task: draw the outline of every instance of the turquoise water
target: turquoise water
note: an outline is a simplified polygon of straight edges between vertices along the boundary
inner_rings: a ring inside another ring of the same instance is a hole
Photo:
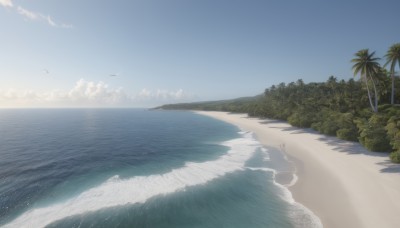
[[[251,132],[244,132],[232,125],[190,112],[168,111],[150,111],[138,109],[21,109],[17,110],[0,110],[0,226],[9,227],[280,227],[319,227],[318,220],[311,215],[307,209],[294,202],[289,191],[275,181],[276,174],[292,171],[291,166],[277,150],[262,147],[254,138]]]

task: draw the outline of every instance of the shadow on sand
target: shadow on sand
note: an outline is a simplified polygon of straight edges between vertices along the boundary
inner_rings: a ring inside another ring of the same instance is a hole
[[[332,136],[327,136],[321,135],[319,140],[329,145],[336,151],[346,153],[350,155],[363,155],[377,157],[385,158],[385,162],[379,162],[375,163],[380,167],[380,172],[385,173],[400,173],[400,164],[396,164],[391,162],[389,158],[390,153],[386,152],[372,152],[363,147],[360,143],[356,142],[351,142],[342,140]]]
[[[400,173],[400,164],[396,164],[391,162],[389,158],[389,152],[373,152],[369,151],[363,147],[360,143],[356,142],[347,141],[339,139],[333,136],[329,136],[323,135],[313,129],[307,128],[304,129],[290,126],[279,127],[269,126],[270,128],[281,129],[281,131],[286,131],[292,134],[300,134],[305,133],[317,135],[319,136],[318,140],[330,146],[334,150],[342,153],[346,153],[349,155],[364,155],[376,157],[381,157],[386,158],[384,162],[375,163],[381,167],[380,172],[385,173]],[[263,124],[280,123],[287,123],[287,122],[276,120],[267,120],[259,122]]]

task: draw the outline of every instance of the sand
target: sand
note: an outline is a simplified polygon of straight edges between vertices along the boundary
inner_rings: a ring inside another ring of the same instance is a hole
[[[310,209],[314,214],[320,218],[325,228],[354,228],[358,227],[373,228],[400,228],[400,166],[390,162],[387,153],[375,153],[367,151],[358,143],[344,141],[336,138],[322,135],[310,129],[295,128],[284,122],[272,120],[262,120],[254,118],[249,118],[244,114],[231,114],[223,112],[197,112],[197,113],[215,118],[233,124],[245,131],[252,131],[262,144],[282,149],[296,165],[298,180],[290,189],[295,200]]]

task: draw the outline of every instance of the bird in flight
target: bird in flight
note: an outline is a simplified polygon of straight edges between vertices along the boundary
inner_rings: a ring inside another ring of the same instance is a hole
[[[47,69],[43,69],[43,73],[45,74],[49,74],[50,73]]]

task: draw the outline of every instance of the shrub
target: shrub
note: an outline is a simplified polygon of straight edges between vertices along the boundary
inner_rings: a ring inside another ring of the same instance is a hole
[[[400,163],[400,153],[397,151],[395,151],[391,153],[390,156],[391,161],[396,163]]]
[[[288,117],[287,121],[292,125],[296,127],[309,128],[313,122],[314,117],[312,114],[304,112],[295,112],[290,116]]]
[[[389,141],[387,138],[386,133],[383,128],[380,128],[376,129],[370,129],[366,131],[364,131],[364,146],[368,149],[372,151],[380,152],[384,152],[391,151],[391,147],[390,146]]]
[[[351,113],[341,113],[338,117],[337,121],[340,128],[336,133],[336,136],[341,139],[345,140],[354,141],[358,141],[358,132],[357,127],[354,122],[354,115]]]
[[[321,124],[322,126],[321,122],[315,122],[311,124],[311,128],[319,132],[321,132]]]
[[[394,150],[395,151],[391,153],[390,157],[393,162],[400,163],[400,115],[399,113],[395,113],[389,120],[385,128],[387,132],[388,137],[390,141],[390,144]]]
[[[357,126],[360,133],[359,142],[368,149],[372,151],[384,152],[391,151],[390,141],[386,133],[385,124],[386,126],[387,117],[383,115],[379,114],[373,114],[368,121],[364,120],[359,120]]]
[[[334,136],[336,135],[336,132],[339,128],[337,122],[336,123],[338,113],[330,110],[328,109],[323,109],[323,110],[319,112],[316,116],[317,116],[315,122],[311,124],[311,128],[312,128],[323,134]]]
[[[339,129],[336,133],[338,138],[345,140],[357,142],[355,141],[358,141],[358,137],[357,129],[355,128],[341,128],[343,129]]]
[[[327,135],[336,136],[336,133],[338,129],[339,131],[339,127],[335,119],[332,119],[330,118],[326,120],[322,123],[320,130],[320,132]]]

